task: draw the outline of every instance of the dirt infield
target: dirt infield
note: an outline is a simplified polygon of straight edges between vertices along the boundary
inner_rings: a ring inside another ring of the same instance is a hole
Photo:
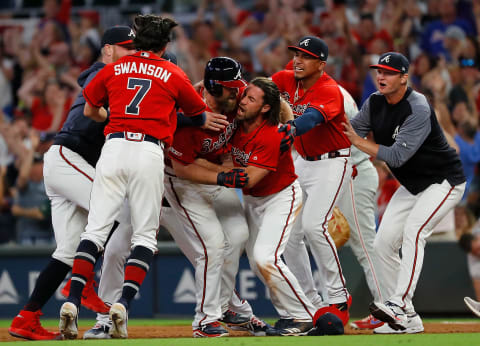
[[[130,326],[128,329],[130,339],[143,338],[179,338],[183,337],[188,338],[192,337],[192,331],[190,326]],[[434,334],[443,333],[480,333],[480,323],[472,322],[468,323],[425,323],[425,333],[430,333]],[[8,328],[0,328],[0,341],[19,341],[23,339],[11,337],[8,333]],[[372,334],[372,331],[361,331],[352,329],[347,327],[345,333],[350,335],[361,334]],[[251,334],[245,332],[231,331],[230,335],[234,337],[237,336],[247,336]],[[86,327],[80,327],[80,337],[88,328]]]

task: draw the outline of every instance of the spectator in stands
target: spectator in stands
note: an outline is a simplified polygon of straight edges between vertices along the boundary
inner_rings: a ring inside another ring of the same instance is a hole
[[[52,74],[51,70],[41,70],[29,79],[27,79],[19,90],[18,95],[21,100],[32,113],[32,127],[37,131],[56,132],[61,128],[72,103],[72,99],[67,90],[61,86],[59,82]],[[41,96],[37,96],[36,90],[41,90]]]
[[[425,52],[434,56],[442,56],[447,58],[448,54],[444,45],[444,41],[445,33],[448,27],[454,25],[462,29],[468,35],[475,35],[475,28],[473,28],[470,22],[457,16],[457,12],[455,4],[456,0],[440,0],[438,6],[440,18],[429,23],[424,30],[421,41],[421,47]]]
[[[469,192],[470,186],[473,179],[476,167],[480,160],[480,133],[475,125],[468,120],[465,120],[457,126],[458,133],[455,137],[455,140],[459,148],[459,155],[462,162],[464,173],[466,177],[466,186],[463,199],[465,199]]]

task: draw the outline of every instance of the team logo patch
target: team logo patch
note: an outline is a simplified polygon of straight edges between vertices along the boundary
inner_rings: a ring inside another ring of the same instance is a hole
[[[390,61],[390,55],[388,55],[386,56],[379,61],[382,62],[389,63]]]
[[[129,35],[128,33],[128,37],[135,37],[135,34],[133,30],[131,28]]]
[[[300,42],[300,46],[308,46],[311,39],[309,38],[306,39]]]
[[[392,135],[392,139],[393,139],[395,140],[399,132],[399,127],[398,125],[395,129],[393,134]]]

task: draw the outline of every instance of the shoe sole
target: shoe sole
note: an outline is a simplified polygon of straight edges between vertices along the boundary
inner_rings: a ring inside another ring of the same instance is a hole
[[[122,308],[118,307],[114,304],[110,310],[110,318],[112,322],[112,327],[109,333],[112,338],[120,338],[124,339],[128,338],[128,334],[126,326],[126,311],[124,312]]]
[[[59,335],[55,337],[51,338],[37,338],[30,335],[24,335],[20,334],[22,330],[15,328],[13,329],[9,329],[8,331],[11,336],[27,340],[39,341],[46,340],[61,340],[63,339],[62,335]],[[18,331],[18,332],[15,331],[19,330]]]
[[[78,335],[78,329],[76,326],[76,314],[66,309],[62,306],[62,308],[60,312],[60,320],[59,327],[61,335],[66,339],[73,340],[71,339],[76,339]]]
[[[377,328],[382,326],[384,324],[383,322],[379,323],[375,324],[377,325],[371,326],[371,325],[367,327],[362,327],[358,326],[355,322],[351,322],[353,323],[350,323],[350,327],[356,330],[373,330]]]
[[[393,329],[402,331],[406,329],[404,326],[400,325],[396,319],[377,306],[375,303],[371,303],[369,307],[370,313],[376,318],[386,323]]]
[[[480,310],[479,312],[475,306],[474,306],[470,300],[472,299],[468,297],[464,297],[464,302],[471,311],[473,313],[477,316],[480,317]]]
[[[220,337],[224,337],[229,336],[229,333],[210,334],[208,334],[204,333],[199,330],[195,330],[194,332],[193,330],[193,337],[196,338],[211,338],[216,337],[214,338]]]

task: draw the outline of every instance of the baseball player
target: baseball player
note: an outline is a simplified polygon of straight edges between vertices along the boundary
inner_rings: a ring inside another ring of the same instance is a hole
[[[480,296],[480,229],[476,227],[469,233],[462,234],[459,239],[459,244],[462,249],[467,253],[467,261],[469,274],[472,279],[473,286],[475,294],[478,300]],[[468,297],[464,297],[464,301],[468,308],[476,315],[480,317],[480,303]]]
[[[221,337],[229,334],[217,321],[221,320],[228,325],[249,325],[254,333],[266,332],[267,324],[249,323],[254,316],[250,308],[243,316],[228,309],[234,291],[236,275],[238,271],[239,260],[245,246],[249,233],[242,206],[236,192],[225,187],[243,187],[248,180],[243,178],[244,172],[235,170],[225,173],[212,170],[197,161],[200,157],[208,163],[221,164],[226,145],[236,128],[235,118],[238,101],[247,83],[242,79],[240,64],[233,59],[226,57],[211,58],[205,67],[204,84],[205,88],[200,90],[209,110],[227,115],[228,126],[220,133],[193,128],[185,128],[177,130],[169,155],[172,160],[173,170],[166,167],[166,197],[175,210],[183,228],[170,230],[174,239],[195,268],[196,275],[197,301],[195,317],[192,325],[194,337]]]
[[[57,246],[48,265],[39,276],[29,300],[22,311],[14,318],[9,329],[11,335],[31,340],[47,340],[61,338],[60,334],[44,330],[39,322],[40,310],[56,290],[72,267],[76,249],[80,241],[80,235],[86,228],[91,188],[96,165],[104,140],[103,129],[105,124],[92,121],[83,116],[83,109],[85,102],[83,95],[79,94],[70,111],[67,119],[44,158],[44,180],[47,194],[51,202],[52,222]],[[102,38],[102,58],[81,74],[78,81],[83,88],[105,65],[134,52],[130,27],[118,26],[106,30]],[[97,296],[93,287],[93,270],[88,276],[86,287],[83,292],[82,304],[95,311],[108,312],[108,308]],[[123,239],[123,234],[128,234],[130,229],[129,222],[120,222],[119,231],[114,233],[112,240]],[[121,214],[127,219],[127,215]]]
[[[428,103],[425,96],[407,86],[409,62],[401,53],[389,52],[381,55],[377,64],[370,67],[377,70],[377,78],[378,92],[373,93],[365,102],[360,111],[349,123],[348,118],[344,124],[345,132],[352,144],[369,155],[386,163],[401,185],[388,204],[379,227],[374,243],[374,247],[378,260],[378,270],[385,284],[384,302],[372,302],[369,309],[374,317],[388,323],[378,328],[374,329],[374,333],[418,333],[424,330],[421,318],[415,311],[412,300],[422,267],[426,240],[430,235],[434,226],[461,200],[465,187],[465,178],[460,160],[455,150],[449,146],[438,123],[434,110]],[[369,141],[362,137],[372,131],[375,142]]]
[[[351,229],[350,236],[348,243],[364,271],[368,287],[375,301],[382,301],[381,286],[382,282],[378,280],[375,268],[376,262],[373,246],[376,233],[375,216],[375,197],[378,185],[378,176],[375,168],[366,154],[352,146],[352,154],[351,159],[357,173],[355,177],[350,182],[346,193],[338,200],[338,207],[346,218]],[[306,295],[319,310],[326,304],[318,294],[312,275],[308,253],[304,241],[302,232],[292,234],[285,250],[284,257],[287,264],[295,274]],[[382,326],[383,322],[376,319],[371,315],[364,319],[350,323],[352,327],[358,329],[372,329]],[[350,118],[359,113],[355,102],[349,93],[340,86],[344,99],[345,114]],[[323,287],[319,291],[323,293],[327,289]],[[349,321],[344,318],[343,321],[345,325]]]
[[[238,128],[231,141],[231,155],[235,166],[244,167],[249,177],[249,182],[243,190],[245,210],[250,231],[250,236],[247,243],[247,252],[251,267],[269,289],[272,302],[278,313],[284,313],[291,318],[291,323],[284,328],[267,330],[267,335],[305,335],[313,328],[312,319],[315,308],[305,295],[293,274],[283,261],[281,257],[289,238],[294,222],[301,208],[302,194],[294,169],[292,157],[289,149],[280,154],[280,143],[282,136],[278,131],[280,102],[278,87],[267,78],[260,77],[253,79],[245,91],[237,112]]]
[[[296,119],[281,127],[279,131],[285,132],[281,149],[286,150],[293,142],[299,155],[295,161],[295,170],[298,175],[298,180],[304,193],[304,206],[301,212],[300,221],[295,227],[304,229],[293,232],[304,233],[311,247],[312,252],[318,267],[326,273],[326,284],[329,294],[328,303],[334,305],[348,316],[348,310],[351,299],[346,287],[335,245],[328,232],[328,221],[331,217],[333,209],[347,189],[351,178],[352,168],[350,161],[350,142],[342,131],[341,125],[344,115],[343,96],[337,84],[324,70],[328,54],[328,48],[324,41],[315,36],[307,36],[302,38],[296,46],[289,46],[295,53],[293,61],[293,71],[289,70],[280,71],[272,76],[272,80],[277,84],[282,96],[291,106]]]
[[[86,102],[83,114],[96,121],[104,121],[107,115],[101,108],[108,99],[110,110],[109,122],[104,129],[106,140],[96,167],[96,175],[93,183],[86,231],[82,234],[73,265],[70,295],[60,310],[60,331],[66,339],[75,339],[78,333],[77,327],[78,309],[86,275],[91,272],[99,252],[103,249],[108,233],[123,202],[127,197],[131,215],[131,221],[133,229],[131,253],[126,265],[121,299],[111,306],[109,315],[112,321],[111,336],[118,338],[128,338],[127,323],[129,304],[139,290],[156,250],[156,232],[159,226],[161,202],[163,194],[164,146],[171,143],[176,124],[175,106],[179,105],[187,116],[201,115],[205,110],[205,105],[182,70],[172,63],[160,58],[170,38],[170,31],[178,24],[170,19],[152,15],[137,15],[134,20],[136,35],[133,41],[138,51],[104,67],[87,86],[83,92]],[[146,197],[150,201],[143,204]]]

